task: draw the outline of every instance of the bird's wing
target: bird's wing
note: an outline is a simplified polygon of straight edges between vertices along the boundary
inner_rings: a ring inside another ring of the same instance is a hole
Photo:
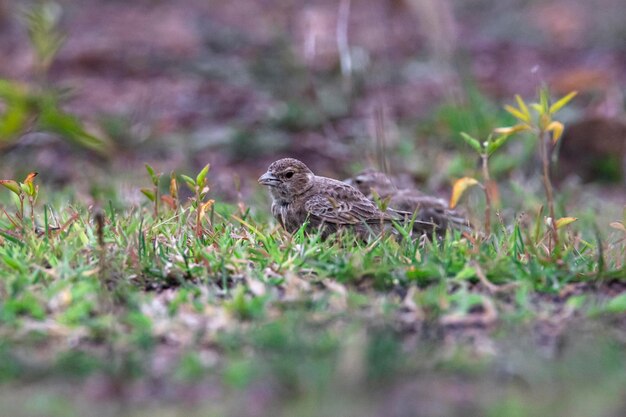
[[[426,221],[433,221],[437,224],[448,222],[458,227],[463,226],[467,227],[470,223],[463,214],[455,210],[449,208],[447,201],[440,198],[421,194],[404,192],[406,193],[399,193],[391,200],[391,205],[405,211],[418,212],[417,218]]]
[[[319,184],[316,194],[309,197],[305,204],[305,209],[309,215],[327,223],[340,224],[376,223],[383,221],[388,221],[394,219],[391,215],[382,212],[369,200],[361,193],[349,185],[336,181],[324,178]]]
[[[390,202],[392,206],[397,207],[402,210],[414,212],[413,211],[423,208],[430,208],[444,211],[447,209],[448,205],[446,201],[437,197],[430,196],[417,192],[413,192],[413,190],[403,190],[394,194]]]

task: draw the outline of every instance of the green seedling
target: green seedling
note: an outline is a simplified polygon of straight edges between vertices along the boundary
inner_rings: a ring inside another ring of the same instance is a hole
[[[461,131],[461,136],[468,145],[479,154],[481,160],[483,182],[481,182],[472,177],[464,177],[456,181],[454,185],[450,201],[450,207],[454,208],[465,191],[470,187],[477,185],[483,190],[485,197],[485,216],[484,223],[485,233],[488,237],[491,233],[491,223],[493,199],[493,190],[494,184],[491,179],[488,163],[489,157],[495,152],[503,146],[510,136],[510,134],[501,134],[496,136],[492,133],[482,142],[466,133]]]
[[[196,212],[196,218],[195,233],[198,238],[204,235],[204,231],[202,224],[208,210],[212,209],[215,201],[211,199],[205,201],[207,195],[210,190],[206,176],[208,173],[210,168],[210,164],[207,164],[198,174],[195,179],[185,175],[181,175],[181,177],[189,188],[194,194],[192,201],[192,205]]]
[[[24,201],[27,200],[30,210],[31,224],[34,229],[35,227],[35,216],[34,207],[38,196],[39,186],[34,184],[34,180],[38,173],[36,172],[30,172],[22,183],[14,180],[0,180],[0,185],[1,185],[8,189],[17,196],[19,202],[18,204],[17,221],[13,219],[5,210],[5,214],[12,224],[17,227],[19,221],[19,227],[23,232],[25,228],[24,221]]]
[[[160,179],[163,173],[156,173],[154,169],[150,165],[146,163],[145,166],[147,172],[150,177],[152,184],[152,188],[143,188],[140,190],[154,205],[154,215],[155,219],[159,219],[159,210],[160,194],[159,187]]]

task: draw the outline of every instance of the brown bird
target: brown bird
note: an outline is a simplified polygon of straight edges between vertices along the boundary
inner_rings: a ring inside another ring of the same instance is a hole
[[[397,189],[388,176],[381,172],[372,169],[368,169],[344,181],[349,184],[354,186],[371,200],[377,202],[381,202],[391,208],[397,210],[410,213],[415,215],[414,232],[432,234],[433,230],[440,235],[444,235],[447,228],[454,228],[462,230],[467,230],[471,228],[469,221],[460,213],[449,208],[448,203],[442,199],[424,194],[414,189]]]
[[[317,176],[301,161],[291,158],[285,158],[272,163],[266,172],[258,179],[259,183],[268,187],[273,200],[271,210],[273,215],[287,232],[294,233],[308,220],[307,230],[322,230],[322,236],[325,237],[342,229],[351,229],[360,237],[365,238],[373,234],[379,234],[383,230],[390,229],[394,220],[403,221],[403,214],[391,210],[384,212],[358,190],[350,185],[334,179]]]

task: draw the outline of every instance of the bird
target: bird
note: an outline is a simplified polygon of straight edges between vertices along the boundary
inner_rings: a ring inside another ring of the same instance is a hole
[[[287,232],[293,233],[299,230],[301,226],[307,222],[307,232],[320,230],[323,239],[344,229],[353,230],[358,237],[365,239],[380,234],[385,230],[392,230],[394,221],[402,221],[408,213],[402,213],[391,210],[382,211],[358,189],[344,182],[330,178],[315,175],[303,162],[293,158],[284,158],[271,163],[266,171],[258,180],[260,184],[268,187],[272,200],[271,211],[273,216]]]
[[[415,189],[407,188],[397,189],[387,175],[373,169],[367,169],[343,181],[353,186],[363,193],[368,198],[373,201],[402,212],[410,212],[415,221],[413,230],[431,235],[434,231],[438,236],[443,236],[448,228],[466,231],[471,229],[471,224],[462,214],[455,210],[449,208],[448,203],[443,199],[425,194]]]

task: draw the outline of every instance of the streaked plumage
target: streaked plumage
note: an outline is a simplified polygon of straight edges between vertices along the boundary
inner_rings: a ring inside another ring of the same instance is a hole
[[[259,183],[268,187],[272,198],[272,214],[290,234],[296,231],[308,220],[308,230],[322,229],[323,237],[348,227],[361,237],[380,233],[383,229],[390,228],[393,220],[402,220],[404,216],[392,210],[384,212],[358,190],[350,185],[340,181],[315,175],[302,161],[291,158],[285,158],[272,163],[265,174],[258,179]]]
[[[417,190],[411,189],[397,189],[388,176],[381,172],[368,169],[345,181],[356,188],[373,201],[381,201],[393,209],[411,213],[416,213],[414,218],[418,221],[414,227],[414,231],[431,234],[434,230],[439,234],[444,234],[447,228],[457,228],[463,230],[470,228],[470,223],[462,214],[449,208],[448,203],[442,199],[424,194]],[[424,227],[428,223],[431,227]]]

